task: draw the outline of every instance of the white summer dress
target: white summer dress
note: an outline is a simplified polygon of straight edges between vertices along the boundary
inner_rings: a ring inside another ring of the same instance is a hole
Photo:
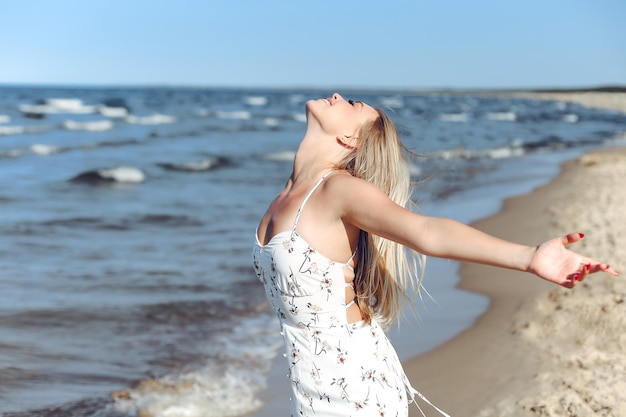
[[[428,400],[412,388],[395,351],[382,329],[375,321],[348,323],[345,310],[354,302],[345,303],[345,288],[351,284],[345,282],[344,268],[350,268],[350,259],[345,263],[332,261],[312,248],[296,231],[297,223],[304,206],[315,190],[330,173],[321,178],[309,192],[299,208],[292,229],[278,233],[265,245],[260,244],[257,231],[253,257],[255,273],[264,285],[267,297],[280,322],[291,383],[291,417],[358,417],[406,417],[408,413],[408,394],[413,401],[416,395],[430,404]],[[449,416],[434,406],[444,416]]]

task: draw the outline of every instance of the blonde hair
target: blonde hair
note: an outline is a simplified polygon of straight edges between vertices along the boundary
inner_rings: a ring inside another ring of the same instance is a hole
[[[385,328],[398,319],[406,298],[412,299],[420,290],[425,261],[425,257],[395,242],[361,230],[357,249],[358,257],[355,273],[354,287],[362,314],[366,322],[374,318]],[[402,144],[393,123],[383,111],[376,109],[379,115],[377,119],[362,126],[358,135],[358,145],[336,168],[345,170],[355,177],[363,179],[375,185],[393,201],[399,205],[408,208],[411,203],[411,182],[409,169],[404,154],[405,148]]]

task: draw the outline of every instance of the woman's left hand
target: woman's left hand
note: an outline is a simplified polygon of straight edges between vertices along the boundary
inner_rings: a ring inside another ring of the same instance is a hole
[[[560,285],[566,288],[573,288],[577,283],[582,281],[590,274],[602,271],[615,276],[620,274],[608,265],[583,256],[567,249],[566,246],[576,242],[585,236],[581,233],[572,233],[567,235],[549,240],[543,243],[537,247],[529,263],[528,271],[533,273],[546,280]]]

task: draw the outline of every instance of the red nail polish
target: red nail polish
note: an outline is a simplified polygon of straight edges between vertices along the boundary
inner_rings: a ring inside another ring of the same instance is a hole
[[[585,236],[584,233],[579,233],[579,237],[582,238]]]

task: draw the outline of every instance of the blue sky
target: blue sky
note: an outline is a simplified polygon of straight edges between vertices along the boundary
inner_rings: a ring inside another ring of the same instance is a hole
[[[135,0],[0,0],[0,84],[158,85],[254,87],[483,88],[576,87],[626,83],[626,0],[567,0],[488,1],[476,0],[351,1],[203,0],[153,1]]]

